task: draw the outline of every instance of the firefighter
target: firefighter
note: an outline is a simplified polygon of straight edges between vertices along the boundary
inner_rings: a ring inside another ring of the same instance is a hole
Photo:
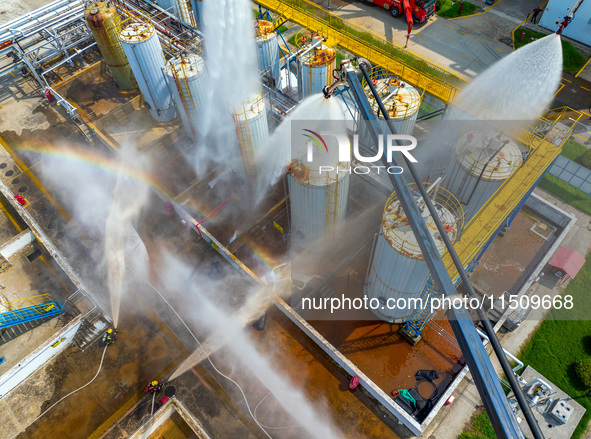
[[[119,332],[115,329],[108,329],[108,331],[104,333],[103,338],[102,336],[102,341],[105,345],[109,345],[115,342],[117,337],[116,338],[116,334]]]
[[[145,386],[145,393],[154,393],[162,390],[166,384],[166,382],[159,383],[157,380],[154,380],[150,382]]]

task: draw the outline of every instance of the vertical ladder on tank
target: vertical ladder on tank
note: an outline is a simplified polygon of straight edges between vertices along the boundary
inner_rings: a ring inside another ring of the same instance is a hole
[[[173,72],[176,85],[180,95],[184,107],[187,112],[194,107],[194,103],[190,89],[187,79],[187,74],[183,71],[183,75],[179,75],[175,65],[171,62],[171,68]],[[183,65],[182,70],[186,69]],[[189,114],[186,115],[189,116]]]
[[[241,152],[243,163],[248,181],[251,186],[255,180],[256,174],[256,165],[254,159],[253,148],[248,125],[248,120],[246,116],[246,108],[244,108],[244,112],[239,114],[235,112],[234,117],[237,135]]]
[[[423,329],[434,313],[433,312],[430,307],[431,299],[439,294],[434,282],[430,276],[421,295],[423,302],[422,307],[415,309],[415,310],[410,320],[406,322],[404,328],[411,336],[416,338],[422,333]]]
[[[196,24],[194,16],[191,12],[189,8],[189,0],[177,0],[179,8],[179,18],[187,24],[192,25],[190,26],[196,27]]]
[[[338,173],[339,167],[337,164],[337,176],[333,179],[327,174],[326,197],[326,210],[325,214],[326,232],[331,234],[331,239],[336,231],[336,225],[339,208],[339,192],[340,186]]]

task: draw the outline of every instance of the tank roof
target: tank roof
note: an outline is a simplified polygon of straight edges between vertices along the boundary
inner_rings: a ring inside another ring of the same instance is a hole
[[[494,130],[472,130],[461,133],[460,137],[460,144],[456,154],[462,167],[473,175],[477,176],[486,180],[493,181],[505,180],[510,176],[512,172],[522,164],[523,160],[522,150],[518,144],[505,134]]]
[[[191,78],[198,75],[204,71],[205,64],[204,60],[201,56],[197,54],[192,55],[180,58],[175,58],[171,60],[167,63],[166,71],[168,75],[172,76],[172,66],[174,65],[176,76],[187,78]]]
[[[274,27],[273,23],[269,21],[265,20],[257,20],[255,25],[256,41],[264,41],[269,40],[276,37],[276,33],[273,31]]]
[[[154,33],[155,29],[152,23],[148,20],[138,21],[133,19],[129,19],[129,21],[125,21],[121,23],[122,28],[119,34],[120,39],[124,42],[131,43],[136,43],[144,41],[151,37]]]
[[[302,63],[314,67],[321,67],[325,66],[329,64],[336,59],[336,49],[327,47],[322,44],[322,47],[317,49],[313,49],[306,54],[300,58]]]
[[[416,238],[411,228],[407,217],[395,192],[387,200],[382,219],[382,232],[385,238],[395,250],[408,257],[415,259],[424,259]],[[439,214],[439,218],[448,232],[449,239],[454,242],[459,238],[463,225],[463,210],[457,199],[449,191],[437,186],[430,188],[429,196]],[[432,237],[440,254],[444,252],[445,246],[442,238],[437,229],[436,225],[416,187],[413,194]]]
[[[421,102],[421,95],[417,89],[393,76],[377,79],[371,79],[381,98],[383,103],[387,110],[390,118],[394,120],[402,120],[411,117],[418,112]],[[365,91],[372,106],[373,111],[377,114],[379,113],[379,107],[368,85],[365,85]]]

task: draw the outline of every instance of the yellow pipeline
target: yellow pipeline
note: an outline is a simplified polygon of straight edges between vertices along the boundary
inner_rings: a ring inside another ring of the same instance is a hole
[[[89,5],[85,12],[86,20],[94,36],[101,53],[114,79],[121,90],[129,90],[137,88],[137,83],[131,69],[120,42],[118,38],[115,24],[118,16],[116,8],[109,3],[102,2],[98,2]]]

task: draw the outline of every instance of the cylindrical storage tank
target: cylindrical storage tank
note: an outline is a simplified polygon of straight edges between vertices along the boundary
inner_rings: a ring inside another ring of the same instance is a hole
[[[412,135],[421,103],[422,95],[417,89],[410,85],[401,81],[394,76],[388,75],[372,75],[372,82],[382,101],[387,111],[390,118],[394,124],[397,134],[401,134]],[[379,116],[379,122],[384,133],[389,134],[390,130],[387,122],[381,114],[378,104],[369,87],[364,81],[364,89],[375,114]],[[359,136],[361,143],[366,144],[371,141],[366,123],[359,122]]]
[[[333,72],[336,66],[336,49],[327,47],[320,43],[312,49],[310,49],[322,39],[322,36],[314,34],[308,36],[299,34],[296,37],[296,43],[300,49],[304,50],[298,58],[298,92],[301,100],[311,95],[322,92],[323,88],[330,85],[334,82]]]
[[[117,34],[117,23],[119,19],[117,13],[116,8],[109,3],[102,2],[98,2],[89,5],[85,12],[86,21],[97,43],[98,47],[113,78],[121,90],[130,90],[134,89],[138,86]]]
[[[192,0],[191,4],[192,4],[193,11],[194,17],[196,24],[198,23],[201,28],[202,25],[201,21],[202,19],[203,14],[202,12],[203,8],[203,4],[202,0]]]
[[[395,192],[387,200],[382,219],[382,227],[375,240],[373,255],[364,288],[364,293],[370,301],[371,309],[380,319],[393,323],[399,323],[409,320],[418,305],[408,300],[419,298],[429,277],[429,270],[417,241]],[[441,187],[424,185],[429,189],[430,198],[439,213],[439,218],[443,224],[452,243],[457,240],[463,227],[463,212],[458,200],[450,193]],[[419,206],[431,235],[441,255],[445,251],[445,245],[415,185],[411,184],[415,201]]]
[[[265,103],[262,94],[262,90],[256,95],[253,98],[239,107],[234,107],[234,120],[243,163],[245,172],[248,182],[252,185],[256,180],[257,172],[256,159],[268,141],[269,137],[269,133]]]
[[[351,160],[350,143],[348,138],[344,133],[341,142],[334,135],[322,136],[322,123],[317,126],[310,121],[304,121],[302,127],[301,134],[292,121],[292,159],[288,168],[288,182],[291,224],[291,241],[293,249],[320,252],[330,247],[335,242],[338,225],[345,219],[349,187]],[[345,133],[349,122],[342,120],[330,124],[330,131]],[[344,114],[338,114],[341,105],[330,105],[336,116],[344,119]],[[340,142],[347,147],[344,151],[340,151]],[[337,104],[338,101],[330,102],[325,104]]]
[[[257,20],[256,25],[256,40],[258,56],[259,68],[263,71],[267,71],[270,76],[277,82],[280,76],[279,53],[278,37],[276,32],[273,29],[273,23],[266,20]]]
[[[162,8],[166,10],[174,15],[179,19],[189,25],[195,26],[195,19],[192,13],[190,12],[188,4],[188,0],[158,0],[158,5]]]
[[[523,162],[523,156],[521,147],[506,135],[494,130],[475,129],[461,133],[458,146],[446,173],[447,179],[446,189],[453,193],[463,206],[465,213],[465,220],[467,224],[502,184]]]
[[[165,68],[161,45],[154,27],[149,17],[142,16],[128,18],[120,22],[119,38],[143,96],[147,107],[154,119],[160,122],[172,121],[176,116],[176,112],[164,72]]]
[[[203,58],[198,54],[194,54],[187,56],[177,57],[167,62],[166,71],[169,83],[169,87],[173,92],[173,96],[178,112],[180,115],[185,129],[190,138],[196,140],[196,124],[198,112],[203,111],[204,106],[205,88],[204,80],[205,64]]]

